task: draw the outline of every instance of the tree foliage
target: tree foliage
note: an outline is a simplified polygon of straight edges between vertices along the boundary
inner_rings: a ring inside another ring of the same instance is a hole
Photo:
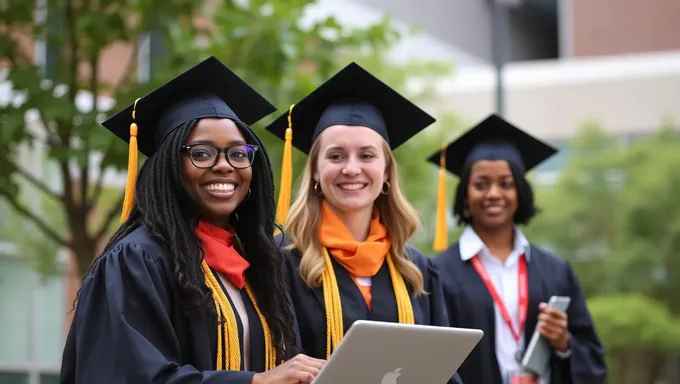
[[[526,230],[531,238],[569,260],[574,265],[586,295],[591,297],[590,306],[614,369],[613,382],[650,383],[657,379],[669,356],[679,352],[680,290],[680,265],[677,255],[680,250],[680,207],[675,199],[680,185],[680,141],[670,122],[666,122],[655,134],[626,141],[609,136],[597,124],[589,124],[571,146],[573,157],[553,187],[539,189],[538,200],[544,211]],[[669,361],[668,367],[678,365]]]
[[[0,196],[15,212],[10,236],[17,241],[23,231],[28,240],[49,242],[42,249],[65,247],[74,253],[81,275],[87,270],[99,247],[116,224],[122,197],[120,193],[106,193],[105,175],[112,170],[122,170],[127,160],[127,146],[98,125],[114,109],[123,107],[208,55],[215,55],[280,108],[279,114],[353,59],[366,66],[397,89],[405,90],[405,75],[433,73],[447,68],[412,62],[403,68],[387,64],[383,53],[401,37],[387,18],[360,28],[347,28],[330,16],[303,25],[300,21],[307,7],[315,4],[313,0],[266,1],[110,0],[97,1],[45,0],[41,1],[11,1],[0,8],[3,24],[0,30],[0,58],[8,67],[4,80],[11,84],[14,100],[0,105]],[[412,181],[428,180],[428,172],[423,172],[425,155],[438,146],[436,137],[424,137],[416,143],[409,143],[398,155],[402,163],[423,162],[422,167],[406,166],[402,179]],[[149,34],[155,37],[155,46],[161,48],[154,58],[150,78],[140,82],[137,55],[138,43]],[[276,115],[272,115],[255,127],[270,151],[274,165],[279,163],[282,144],[261,128]],[[47,48],[46,65],[36,64],[32,42],[45,41]],[[28,152],[44,154],[44,162],[31,165],[24,163]],[[423,201],[425,194],[409,187],[406,194]],[[297,151],[294,155],[294,169],[299,169],[305,159]],[[45,270],[50,268],[50,260],[39,261]],[[427,97],[427,89],[418,96]],[[36,232],[45,236],[36,240]]]

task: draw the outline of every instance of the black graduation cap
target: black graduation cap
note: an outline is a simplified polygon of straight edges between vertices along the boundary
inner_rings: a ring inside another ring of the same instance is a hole
[[[316,138],[327,128],[338,125],[360,126],[369,128],[380,134],[393,150],[436,121],[434,118],[363,68],[354,62],[346,66],[298,103],[292,105],[287,113],[282,114],[265,129],[284,140],[284,151],[282,165],[281,185],[277,211],[277,222],[283,225],[290,205],[290,190],[292,186],[292,160],[291,145],[308,155]]]
[[[290,111],[291,127],[293,132],[292,145],[308,155],[314,141],[323,130],[334,125],[349,125],[362,126],[373,129],[385,139],[393,150],[425,128],[435,122],[434,118],[357,64],[351,63],[337,73],[302,100],[294,105]],[[284,113],[269,125],[266,129],[284,141],[288,122],[289,113]]]
[[[147,156],[152,156],[159,144],[166,138],[169,133],[191,120],[205,118],[226,118],[249,125],[253,124],[276,110],[274,106],[216,58],[211,56],[123,109],[101,124],[129,144],[128,174],[123,208],[122,221],[126,220],[132,209],[134,202],[134,190],[138,167],[138,149]]]
[[[292,146],[308,155],[315,140],[326,128],[336,125],[351,125],[369,128],[380,134],[393,150],[436,121],[434,118],[374,76],[356,63],[351,63],[340,71],[299,102],[291,106],[287,113],[282,114],[267,127],[268,131],[284,140],[281,176],[281,185],[276,213],[276,221],[282,225],[288,214],[292,184]]]
[[[273,105],[215,57],[211,56],[161,86],[104,121],[102,125],[126,142],[130,141],[130,126],[133,122],[133,110],[135,115],[134,121],[138,127],[138,139],[139,150],[147,156],[151,156],[157,147],[170,132],[192,119],[209,118],[227,118],[251,125],[277,110]]]
[[[526,173],[556,153],[557,149],[532,136],[495,114],[492,114],[441,150],[431,155],[427,160],[440,166],[435,234],[433,249],[437,251],[443,251],[448,246],[446,216],[445,169],[461,178],[464,170],[477,160],[505,160],[517,167],[521,172]]]
[[[558,152],[556,148],[538,139],[513,125],[496,114],[492,114],[448,145],[445,150],[445,166],[448,171],[460,177],[466,167],[479,160],[505,160],[518,167],[521,172],[526,173]],[[435,164],[440,165],[441,150],[429,156],[428,160]]]

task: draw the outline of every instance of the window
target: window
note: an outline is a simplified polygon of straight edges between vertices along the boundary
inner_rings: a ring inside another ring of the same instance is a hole
[[[165,51],[163,34],[161,30],[157,28],[143,34],[138,42],[137,67],[137,77],[140,82],[144,83],[150,80],[153,72],[157,69],[158,64],[158,60],[162,59]]]
[[[572,155],[572,150],[568,142],[556,142],[551,144],[558,149],[558,153],[553,156],[535,168],[535,173],[550,172],[558,172],[565,168],[570,163]]]
[[[65,322],[66,310],[66,280],[62,277],[41,279],[24,258],[18,257],[8,252],[12,247],[4,243],[0,251],[0,384],[11,383],[42,384],[57,383],[66,326]]]
[[[13,257],[4,257],[0,262],[0,309],[0,341],[0,361],[14,364],[30,361],[29,345],[30,337],[29,333],[31,317],[32,299],[32,291],[29,286],[31,278],[30,271],[21,259]]]
[[[572,151],[567,142],[557,142],[552,144],[557,148],[559,152],[535,168],[532,173],[532,178],[534,182],[540,185],[554,185],[557,181],[561,170],[568,166],[572,157]]]

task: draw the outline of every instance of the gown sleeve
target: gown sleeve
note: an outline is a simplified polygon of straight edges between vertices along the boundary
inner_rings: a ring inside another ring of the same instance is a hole
[[[575,273],[569,264],[565,262],[568,283],[570,288],[571,303],[567,311],[568,319],[568,330],[571,336],[570,341],[571,357],[560,362],[570,365],[567,372],[571,372],[572,384],[596,384],[605,383],[607,372],[604,356],[604,350],[595,329],[594,324],[587,307],[585,298]]]
[[[70,380],[65,380],[62,371],[62,382],[103,383],[207,383],[249,384],[255,372],[227,371],[200,371],[193,366],[180,364],[183,352],[171,319],[173,300],[160,255],[155,259],[138,244],[119,244],[98,260],[83,284],[64,355],[64,364],[71,366]]]
[[[442,326],[450,326],[444,298],[443,287],[439,274],[431,259],[427,259],[427,266],[429,279],[427,292],[428,291],[430,300],[431,316],[431,325]]]

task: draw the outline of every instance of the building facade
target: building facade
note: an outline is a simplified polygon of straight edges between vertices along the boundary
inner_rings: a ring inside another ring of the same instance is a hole
[[[416,8],[407,0],[356,0],[364,4],[381,8],[410,23],[418,23],[430,37],[450,46],[456,69],[454,76],[440,81],[438,101],[427,108],[438,113],[453,112],[471,125],[496,111],[496,71],[493,65],[493,42],[492,37],[493,1],[501,3],[504,9],[506,56],[507,62],[503,70],[504,118],[556,145],[561,151],[557,156],[536,169],[537,179],[549,182],[570,160],[570,141],[586,122],[597,122],[608,132],[624,141],[651,134],[665,121],[680,119],[680,46],[680,24],[674,23],[680,16],[680,2],[673,0],[654,0],[654,4],[632,0],[420,0]],[[425,47],[409,52],[410,56],[430,56]]]
[[[674,23],[680,16],[680,3],[676,0],[654,0],[653,4],[636,0],[504,0],[504,4],[513,4],[505,12],[506,38],[508,63],[504,71],[505,117],[525,129],[557,145],[562,152],[537,170],[548,180],[569,161],[569,141],[584,121],[599,120],[605,129],[626,140],[653,132],[665,116],[680,117],[680,24]],[[441,80],[439,101],[426,109],[439,112],[451,111],[472,124],[493,112],[496,86],[493,65],[493,10],[491,0],[319,0],[306,13],[305,17],[333,14],[344,24],[366,24],[389,12],[404,30],[415,24],[421,25],[423,33],[402,42],[393,52],[395,60],[413,57],[452,60],[457,66],[455,77]],[[0,224],[0,378],[0,384],[57,384],[62,349],[73,301],[79,282],[69,254],[64,253],[58,257],[67,276],[43,280],[26,260],[25,250],[13,241],[10,222],[3,220]],[[154,38],[144,38],[138,46],[139,57],[132,58],[133,47],[115,43],[104,52],[98,72],[106,82],[117,82],[129,59],[139,60],[139,79],[149,78]],[[36,62],[46,67],[55,54],[41,41],[27,43],[34,50]],[[25,150],[34,170],[41,175],[49,173],[39,152]],[[0,200],[0,217],[11,217],[11,209]],[[8,88],[0,82],[0,103],[8,101]],[[121,181],[112,176],[111,185],[119,185]]]

